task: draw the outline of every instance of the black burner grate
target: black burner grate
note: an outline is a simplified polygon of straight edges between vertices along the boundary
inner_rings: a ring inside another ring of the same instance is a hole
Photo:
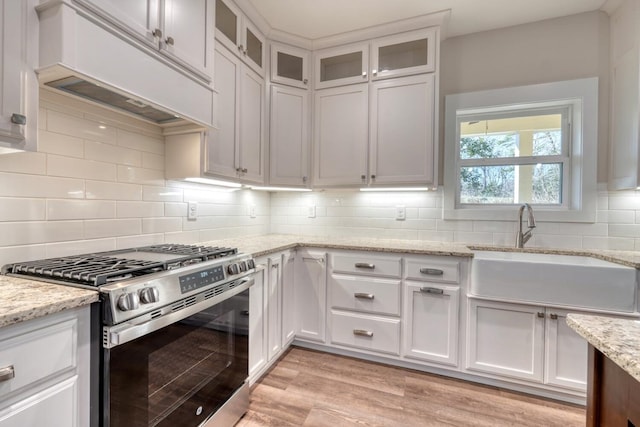
[[[46,278],[53,280],[97,287],[108,283],[121,281],[136,277],[181,267],[209,260],[231,256],[237,254],[237,249],[173,244],[161,244],[151,246],[85,255],[72,256],[18,263],[6,266],[7,272],[26,276]],[[144,260],[133,257],[124,258],[125,254],[129,255],[133,253],[155,253],[176,256],[169,259],[165,257],[160,260]]]

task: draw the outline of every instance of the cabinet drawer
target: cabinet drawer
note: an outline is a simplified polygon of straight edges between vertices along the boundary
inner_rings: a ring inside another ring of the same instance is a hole
[[[332,311],[331,334],[331,340],[333,344],[344,345],[378,352],[399,355],[400,328],[400,319],[388,319],[351,313],[347,313]]]
[[[76,333],[77,323],[75,319],[11,337],[0,341],[0,369],[6,368],[5,372],[13,368],[13,377],[0,382],[0,398],[68,370],[73,369],[76,365]]]
[[[332,308],[337,308],[398,316],[400,315],[400,306],[401,284],[400,280],[377,279],[364,277],[332,275],[330,283],[330,298]]]
[[[336,254],[332,255],[332,271],[336,272],[397,278],[401,278],[401,257],[394,257],[382,256],[366,253],[368,254]]]
[[[434,282],[459,283],[459,278],[460,262],[456,260],[451,260],[440,258],[425,257],[423,258],[410,258],[405,260],[406,264],[406,278],[410,280],[414,280]]]

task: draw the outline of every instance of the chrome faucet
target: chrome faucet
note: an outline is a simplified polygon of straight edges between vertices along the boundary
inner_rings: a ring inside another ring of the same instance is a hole
[[[536,227],[535,219],[534,217],[533,210],[528,203],[524,203],[519,209],[519,230],[516,237],[516,248],[523,248],[525,244],[532,236],[532,229]],[[523,213],[526,207],[528,212],[527,225],[528,229],[524,234],[522,224]]]

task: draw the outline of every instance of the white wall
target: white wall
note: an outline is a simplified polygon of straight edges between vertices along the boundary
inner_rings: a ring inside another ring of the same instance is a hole
[[[381,192],[365,193],[353,191],[332,191],[308,193],[279,193],[271,196],[271,232],[276,233],[350,237],[366,237],[412,239],[510,246],[514,246],[517,227],[517,207],[513,208],[513,221],[446,221],[442,219],[442,189],[431,192]],[[608,192],[603,188],[598,194],[598,207],[596,223],[538,223],[527,246],[578,249],[603,249],[640,250],[640,191]],[[398,204],[406,207],[406,221],[395,220],[395,208]],[[307,218],[307,206],[316,205],[316,218]]]
[[[39,152],[0,155],[0,266],[8,262],[145,245],[164,242],[193,243],[241,235],[263,234],[269,231],[270,194],[245,190],[232,193],[211,191],[209,186],[173,182],[164,180],[164,141],[159,128],[59,95],[42,90],[39,117]],[[198,201],[200,217],[194,221],[186,219],[187,201]],[[248,210],[249,205],[256,205],[257,218],[249,218]]]

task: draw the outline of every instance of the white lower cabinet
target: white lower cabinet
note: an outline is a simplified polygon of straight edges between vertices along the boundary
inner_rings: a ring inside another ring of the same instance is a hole
[[[90,410],[89,397],[89,366],[90,320],[89,307],[83,307],[43,317],[7,327],[0,330],[0,369],[13,372],[13,376],[0,382],[0,427],[58,426],[63,427],[81,427],[89,425]]]
[[[586,391],[587,361],[587,342],[567,326],[565,320],[567,311],[535,306],[474,300],[470,299],[469,305],[468,357],[467,368],[470,370],[525,380],[582,392]]]
[[[266,273],[266,265],[256,262],[257,270],[254,276],[255,283],[250,289],[249,324],[249,380],[252,385],[258,379],[263,369],[267,364],[268,353],[267,348],[267,320],[265,316],[267,305],[267,290],[265,277]]]
[[[267,303],[268,325],[268,332],[267,336],[268,344],[268,360],[270,361],[279,356],[282,349],[282,255],[269,256],[267,273],[268,277],[268,299]]]
[[[295,274],[295,262],[296,258],[294,253],[285,253],[282,258],[282,343],[282,347],[286,349],[295,337],[296,332],[295,301],[296,284],[294,276]]]
[[[399,355],[400,339],[400,319],[382,317],[356,313],[332,310],[331,315],[331,344],[342,345],[377,352],[395,355]]]
[[[459,307],[460,291],[458,286],[447,286],[431,283],[405,282],[403,318],[404,322],[403,355],[408,358],[454,366],[458,366]]]
[[[545,337],[546,349],[545,358],[546,362],[544,380],[546,384],[582,391],[586,391],[588,360],[587,362],[588,342],[568,326],[566,322],[566,315],[570,311],[554,309],[547,309]]]
[[[296,338],[320,343],[324,343],[326,338],[326,293],[327,283],[326,260],[327,256],[325,252],[309,250],[298,250],[296,257],[295,279],[296,287],[295,293],[296,331]]]

